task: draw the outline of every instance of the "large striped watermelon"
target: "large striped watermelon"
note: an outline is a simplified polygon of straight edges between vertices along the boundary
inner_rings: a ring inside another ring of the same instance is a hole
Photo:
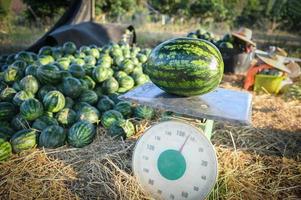
[[[13,151],[17,153],[22,151],[25,150],[30,149],[36,146],[36,140],[37,138],[36,131],[32,129],[23,129],[25,130],[21,130],[14,134],[11,139],[11,143],[13,148]]]
[[[203,40],[191,38],[175,38],[162,43],[153,49],[144,67],[145,73],[148,74],[153,83],[166,92],[182,96],[189,96],[205,94],[215,89],[219,84],[222,78],[224,65],[221,54],[217,48],[210,42]]]
[[[43,103],[45,107],[45,110],[49,112],[53,112],[54,113],[59,111],[63,109],[65,105],[65,98],[63,94],[61,92],[57,91],[50,91],[45,95],[43,99]]]
[[[1,161],[5,160],[11,156],[12,152],[12,147],[10,143],[1,138],[0,139],[0,161]]]
[[[22,116],[25,120],[32,121],[36,119],[42,115],[44,111],[43,105],[38,100],[31,98],[32,99],[28,99],[23,102],[20,107],[20,112]]]

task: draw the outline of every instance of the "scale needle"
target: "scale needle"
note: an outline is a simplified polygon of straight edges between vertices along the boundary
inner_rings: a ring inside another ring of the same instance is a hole
[[[181,153],[184,147],[188,140],[190,136],[191,135],[188,135],[185,140],[181,147],[180,146],[179,152]]]

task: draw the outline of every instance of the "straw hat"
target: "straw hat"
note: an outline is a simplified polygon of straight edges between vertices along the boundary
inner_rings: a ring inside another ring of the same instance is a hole
[[[260,51],[256,51],[256,54],[260,60],[261,60],[265,63],[275,68],[285,72],[290,73],[291,71],[284,65],[285,59],[287,55],[287,54],[283,49],[276,47],[278,48],[273,48],[268,52]]]
[[[291,62],[285,66],[287,66],[287,68],[292,72],[288,74],[289,77],[293,79],[298,78],[301,74],[301,70],[299,65],[295,62]]]
[[[237,32],[233,32],[232,35],[233,36],[234,36],[246,42],[255,46],[256,46],[256,43],[255,43],[251,40],[252,36],[252,30],[247,28],[241,27],[243,28],[240,28]]]

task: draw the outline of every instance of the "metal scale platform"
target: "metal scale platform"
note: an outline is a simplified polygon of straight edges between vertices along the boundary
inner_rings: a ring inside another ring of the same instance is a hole
[[[213,188],[217,180],[218,166],[216,154],[213,146],[210,141],[212,134],[214,120],[243,124],[251,124],[251,105],[252,97],[250,93],[218,88],[211,92],[204,95],[191,97],[181,97],[169,94],[160,89],[152,83],[147,83],[119,97],[121,99],[163,110],[170,111],[192,118],[206,120],[202,125],[201,123],[202,131],[187,123],[175,120],[172,120],[159,123],[146,130],[137,142],[134,151],[132,164],[134,173],[142,187],[156,199],[185,199],[198,200],[205,199]]]

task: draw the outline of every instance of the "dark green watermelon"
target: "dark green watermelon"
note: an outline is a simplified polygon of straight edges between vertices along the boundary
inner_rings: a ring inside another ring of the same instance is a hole
[[[44,85],[43,88],[42,86],[38,92],[38,98],[41,100],[43,100],[44,96],[49,92],[52,91],[57,90],[57,88],[53,86],[49,85]]]
[[[63,94],[72,98],[76,98],[79,97],[82,92],[83,86],[82,88],[81,82],[77,79],[72,77],[68,77],[63,79],[62,87],[63,91]]]
[[[29,121],[32,121],[36,119],[42,115],[44,111],[44,109],[42,103],[35,99],[31,98],[32,99],[28,99],[23,102],[20,107],[20,112],[23,118]]]
[[[98,102],[97,105],[98,110],[101,112],[103,112],[113,109],[113,108],[115,104],[108,96],[102,96]]]
[[[69,129],[67,137],[68,144],[72,146],[77,148],[81,148],[91,143],[92,143],[93,140],[96,134],[96,132],[95,128],[93,124],[86,121],[80,121],[76,123]]]
[[[58,123],[56,119],[51,116],[47,116],[46,114],[42,116],[35,120],[32,125],[32,128],[39,130],[43,130],[49,126],[56,125],[58,125]]]
[[[63,126],[64,126],[68,127],[72,125],[76,122],[77,118],[77,115],[75,111],[70,108],[65,108],[63,109],[56,114],[56,118],[59,123]]]
[[[78,100],[81,102],[86,102],[90,104],[91,105],[95,105],[93,104],[97,103],[98,99],[98,95],[92,90],[84,90],[80,96],[79,96]]]
[[[77,64],[71,64],[68,70],[72,75],[73,76],[77,78],[83,78],[85,75],[85,71],[83,67]]]
[[[114,106],[114,110],[116,110],[120,112],[124,117],[124,118],[128,118],[131,117],[132,113],[132,107],[130,102],[125,101],[121,101]]]
[[[31,92],[20,90],[22,91],[20,91],[17,93],[15,95],[13,99],[13,103],[18,106],[19,106],[26,100],[32,98],[34,98],[34,94],[31,93]]]
[[[222,57],[218,49],[210,42],[204,40],[189,38],[175,38],[162,43],[155,48],[153,50],[145,64],[144,71],[149,76],[153,83],[166,92],[182,96],[189,96],[205,94],[215,89],[219,84],[222,78],[224,66]]]
[[[48,64],[46,65],[42,65],[38,67],[37,72],[37,77],[41,83],[46,84],[56,84],[60,82],[61,78],[61,76],[60,69],[56,66],[52,64]]]
[[[9,121],[14,117],[17,112],[17,110],[15,106],[11,103],[7,102],[0,102],[0,121],[5,121],[5,120]]]
[[[17,115],[12,119],[11,124],[11,125],[13,129],[18,131],[24,129],[29,128],[30,124],[29,122],[22,117],[23,116],[19,114]]]
[[[123,119],[124,119],[122,114],[119,112],[115,110],[110,110],[108,111],[107,111],[102,115],[101,120],[101,124],[104,126],[102,127],[108,128],[116,121]]]
[[[150,107],[142,105],[140,105],[134,108],[134,117],[138,118],[139,119],[145,119],[149,120],[153,118],[155,113],[154,109]]]
[[[39,146],[47,148],[57,148],[62,146],[65,144],[66,136],[67,136],[62,127],[56,125],[52,125],[44,129],[41,133],[39,137]]]
[[[128,120],[121,119],[121,120],[116,121],[110,126],[108,130],[108,134],[112,137],[121,137],[126,138],[131,136],[135,134],[135,128],[132,122]]]

